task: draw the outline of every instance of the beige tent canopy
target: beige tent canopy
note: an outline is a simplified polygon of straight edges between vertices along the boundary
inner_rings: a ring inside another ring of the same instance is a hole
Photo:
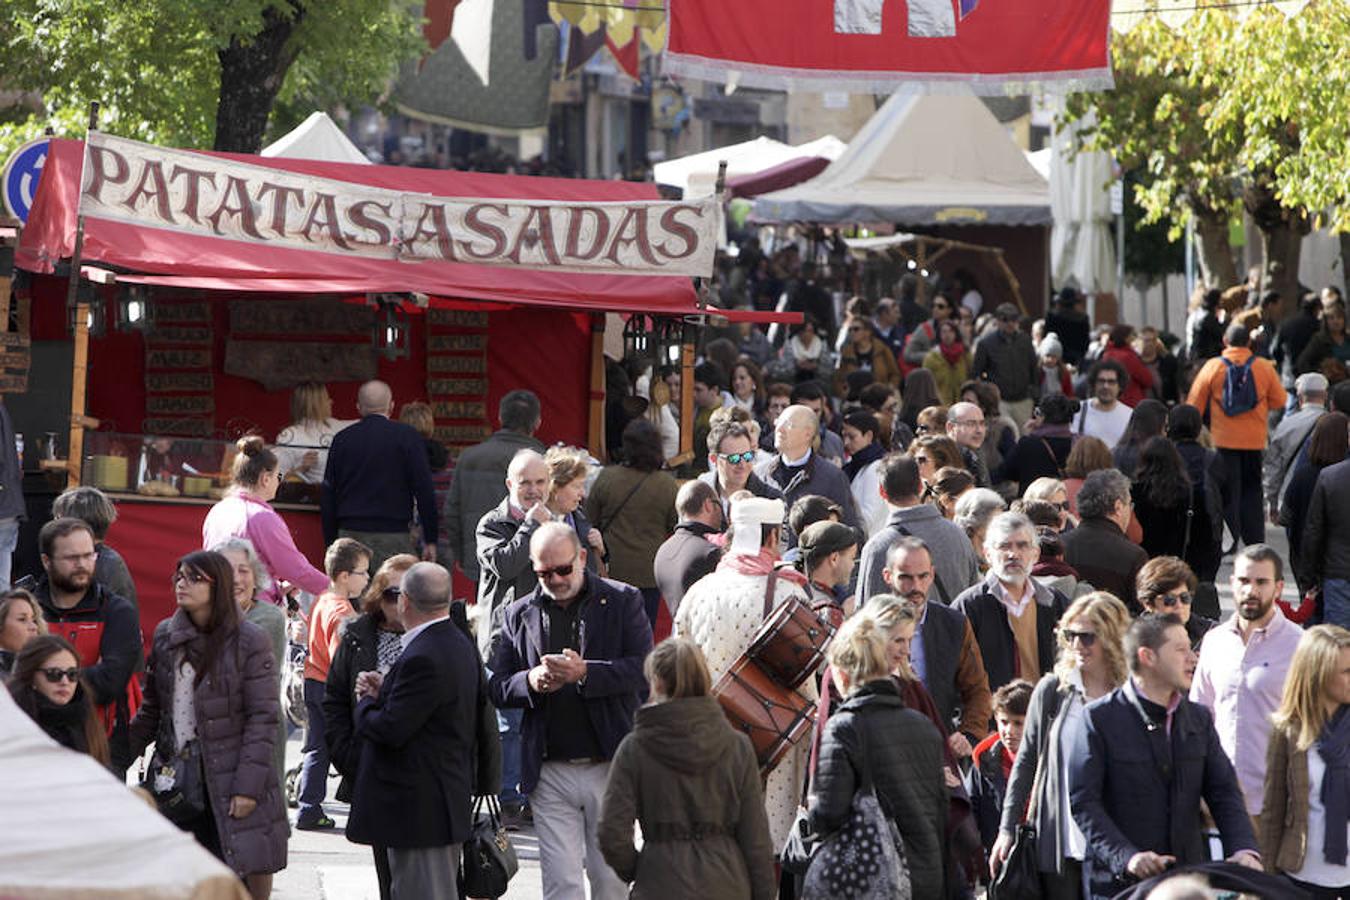
[[[366,157],[327,114],[321,111],[316,111],[297,127],[273,143],[262,149],[260,156],[370,165],[371,161]]]
[[[971,94],[914,94],[901,91],[893,95],[848,145],[847,150],[818,176],[793,187],[757,197],[752,217],[767,222],[856,223],[891,223],[903,228],[948,225],[1050,225],[1051,217],[1049,187],[987,107]]]
[[[0,772],[4,772],[3,813],[0,817],[0,897],[42,900],[248,900],[242,882],[188,834],[175,827],[90,757],[57,746],[15,703],[8,692],[0,688]]]

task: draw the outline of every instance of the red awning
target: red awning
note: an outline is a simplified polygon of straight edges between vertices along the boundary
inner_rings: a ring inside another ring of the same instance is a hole
[[[824,157],[809,156],[796,158],[760,171],[727,179],[727,189],[733,197],[748,198],[794,186],[813,177],[822,171],[830,164],[830,160]]]
[[[99,219],[86,220],[82,261],[137,273],[118,280],[210,290],[306,293],[421,293],[433,298],[455,298],[587,310],[629,311],[677,315],[700,313],[690,279],[640,275],[583,274],[438,261],[408,262],[279,247],[179,233]],[[543,178],[217,154],[254,165],[399,191],[425,193],[441,197],[510,198],[580,202],[659,200],[655,186],[628,182]],[[37,273],[52,273],[57,263],[72,256],[75,241],[77,190],[81,170],[82,142],[54,139],[16,256],[17,266]]]

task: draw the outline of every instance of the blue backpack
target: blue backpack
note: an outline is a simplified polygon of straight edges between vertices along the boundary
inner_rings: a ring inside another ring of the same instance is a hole
[[[1254,353],[1243,365],[1236,365],[1228,359],[1221,357],[1226,370],[1221,402],[1221,407],[1227,416],[1232,417],[1240,415],[1256,408],[1258,399],[1252,367],[1256,357]]]

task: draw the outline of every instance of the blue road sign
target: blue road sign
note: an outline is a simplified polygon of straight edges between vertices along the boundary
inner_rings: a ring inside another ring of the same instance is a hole
[[[48,155],[49,138],[40,138],[24,144],[7,161],[0,177],[0,198],[9,214],[26,223],[36,190],[40,174]]]

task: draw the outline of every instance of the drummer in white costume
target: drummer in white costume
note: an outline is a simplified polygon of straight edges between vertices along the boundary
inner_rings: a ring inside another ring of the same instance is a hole
[[[681,601],[674,625],[674,635],[690,638],[700,646],[715,682],[728,671],[749,646],[764,617],[764,604],[768,577],[779,557],[779,541],[785,510],[783,501],[748,496],[732,500],[730,545],[715,571],[696,582]],[[809,730],[768,775],[764,794],[773,847],[780,850],[789,834],[800,800],[811,744],[811,734]],[[805,596],[805,579],[793,569],[779,569],[772,608],[793,594]],[[812,702],[818,697],[814,678],[808,678],[797,691]]]

